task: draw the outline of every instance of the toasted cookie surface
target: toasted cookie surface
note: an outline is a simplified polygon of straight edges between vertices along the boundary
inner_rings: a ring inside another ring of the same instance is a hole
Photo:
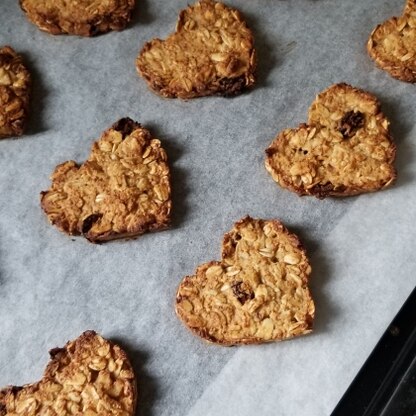
[[[101,138],[93,144],[89,159],[80,166],[73,161],[69,161],[57,166],[52,176],[52,185],[49,190],[41,193],[41,205],[51,223],[70,235],[83,235],[92,242],[97,242],[126,237],[133,237],[148,231],[166,228],[169,224],[171,207],[170,192],[170,176],[166,154],[159,140],[151,137],[151,133],[130,119],[126,118],[120,120],[102,134]]]
[[[23,133],[28,115],[31,84],[31,76],[22,59],[10,46],[0,47],[0,138],[15,136],[19,136]]]
[[[387,187],[395,180],[396,174],[393,164],[396,150],[389,133],[389,123],[381,111],[379,101],[371,94],[345,84],[335,84],[317,96],[310,108],[308,124],[301,124],[297,129],[286,129],[277,136],[266,151],[266,168],[278,184],[301,195],[312,195],[322,198],[328,196],[345,196],[374,191]]]
[[[403,81],[416,83],[416,0],[408,0],[403,13],[402,17],[394,17],[377,26],[372,33],[368,41],[367,46],[369,54],[380,68],[386,70],[394,77]]]
[[[178,289],[176,297],[176,311],[181,320],[196,334],[208,341],[224,345],[248,344],[282,340],[311,332],[315,308],[307,285],[311,269],[304,250],[297,236],[290,233],[278,220],[262,220],[245,217],[234,225],[233,229],[224,236],[221,262],[213,261],[202,265],[197,268],[195,275],[185,277]]]
[[[20,0],[21,7],[29,19],[42,30],[54,34],[71,34],[83,36],[91,36],[113,30],[120,30],[124,29],[130,20],[135,4],[135,0],[79,0],[75,1],[59,0]]]
[[[151,88],[164,97],[191,98],[212,95],[234,95],[239,93],[245,88],[254,85],[255,55],[253,36],[239,12],[220,3],[210,0],[201,0],[180,13],[175,33],[171,35],[165,40],[155,39],[145,44],[136,61],[138,71],[145,79]]]
[[[56,348],[50,351],[51,359],[47,366],[42,379],[37,383],[25,385],[21,387],[9,386],[0,391],[0,416],[38,416],[54,415],[58,416],[75,415],[91,416],[96,415],[133,416],[136,404],[136,384],[133,370],[126,354],[120,347],[106,340],[93,331],[86,331],[79,338],[69,342],[62,348]]]

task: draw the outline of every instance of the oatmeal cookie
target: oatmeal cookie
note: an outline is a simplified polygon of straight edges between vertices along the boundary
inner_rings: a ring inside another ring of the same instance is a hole
[[[416,0],[408,0],[403,13],[402,17],[394,17],[377,26],[373,31],[368,41],[367,46],[368,53],[380,68],[389,72],[391,76],[403,81],[414,83],[416,82]]]
[[[51,177],[52,183],[50,189],[41,193],[41,205],[51,223],[70,235],[82,235],[92,242],[102,242],[114,239],[137,236],[147,231],[163,229],[169,225],[171,206],[170,174],[166,154],[159,140],[152,137],[149,131],[128,117],[120,120],[102,134],[101,138],[93,144],[89,159],[80,166],[73,161],[68,161],[58,166]]]
[[[59,0],[20,0],[20,6],[30,20],[42,30],[55,35],[60,34],[68,34],[84,36],[92,36],[114,30],[120,30],[124,29],[130,20],[135,6],[135,0],[79,0],[75,1]]]
[[[54,415],[58,416],[77,415],[92,416],[97,415],[120,416],[133,416],[135,411],[137,391],[133,369],[125,352],[118,346],[106,340],[93,331],[87,331],[73,341],[68,342],[63,348],[55,348],[50,351],[51,359],[47,366],[42,379],[38,382],[20,387],[10,386],[0,391],[0,416],[17,416]]]
[[[396,179],[396,173],[393,162],[397,151],[389,133],[389,122],[381,111],[379,101],[369,93],[345,84],[335,84],[317,96],[310,108],[308,124],[301,124],[297,129],[286,129],[277,136],[266,151],[266,168],[276,182],[283,187],[302,195],[313,195],[319,198],[330,196],[346,196],[379,190],[388,186]]]
[[[10,46],[5,46],[0,49],[0,138],[15,136],[19,136],[23,134],[29,110],[29,102],[31,86],[31,76],[22,59]]]
[[[210,0],[201,0],[180,13],[175,33],[171,34],[166,40],[155,39],[145,44],[136,61],[138,71],[144,78],[152,89],[164,97],[185,99],[213,95],[231,96],[240,93],[244,88],[252,86],[255,82],[254,73],[256,62],[253,35],[239,12],[221,3]]]
[[[251,344],[288,339],[311,332],[315,309],[308,287],[308,282],[311,270],[307,256],[297,236],[289,232],[280,221],[254,219],[247,216],[236,223],[231,231],[224,236],[222,248],[222,260],[209,262],[198,267],[194,276],[186,276],[178,288],[176,299],[176,312],[179,317],[194,333],[210,342],[223,345]]]

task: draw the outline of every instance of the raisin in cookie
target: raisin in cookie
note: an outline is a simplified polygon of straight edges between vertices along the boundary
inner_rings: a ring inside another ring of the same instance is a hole
[[[370,37],[367,44],[369,54],[379,67],[390,73],[390,75],[400,80],[415,83],[416,81],[416,0],[408,0],[405,7],[403,15],[399,18],[393,17],[375,28]]]
[[[254,85],[255,55],[253,36],[239,12],[220,3],[210,0],[202,0],[180,13],[175,33],[171,34],[166,40],[155,39],[145,44],[137,59],[137,70],[145,79],[153,90],[165,97],[185,99],[213,95],[231,96],[239,93],[245,88]]]
[[[70,235],[83,235],[92,242],[101,242],[114,239],[137,236],[147,231],[163,229],[169,225],[171,205],[170,194],[170,176],[166,154],[159,140],[152,137],[150,133],[139,124],[128,118],[120,120],[102,134],[101,138],[93,144],[89,159],[80,166],[73,161],[68,161],[58,166],[51,177],[52,185],[49,190],[41,193],[41,205],[51,223]]]
[[[0,47],[0,138],[15,136],[19,136],[23,134],[29,110],[29,102],[31,86],[31,76],[22,59],[10,46]]]
[[[307,285],[311,270],[305,251],[296,235],[292,234],[278,220],[262,220],[245,217],[234,225],[233,229],[224,236],[221,262],[213,261],[202,265],[197,268],[195,275],[185,277],[178,289],[176,299],[176,311],[181,320],[196,334],[208,341],[223,345],[249,344],[288,339],[311,332],[315,308]]]
[[[70,34],[84,36],[91,36],[107,32],[113,30],[121,30],[125,28],[131,18],[135,4],[135,0],[79,0],[75,1],[59,0],[20,0],[20,5],[30,21],[31,21],[42,30],[55,35],[60,34]]]
[[[51,360],[48,364],[41,380],[33,384],[28,384],[21,387],[10,386],[0,391],[0,416],[19,416],[52,415],[60,416],[73,415],[91,416],[96,415],[121,416],[134,416],[136,401],[136,384],[133,369],[125,352],[118,346],[106,340],[93,331],[86,331],[78,338],[69,342],[62,348],[55,348],[50,351]]]
[[[319,198],[330,196],[345,196],[380,190],[390,185],[397,177],[393,166],[396,150],[389,133],[389,123],[381,111],[379,101],[369,93],[345,84],[335,84],[317,96],[310,108],[308,124],[301,124],[297,129],[286,129],[279,134],[266,151],[266,167],[275,181],[283,187],[302,195],[313,195]]]

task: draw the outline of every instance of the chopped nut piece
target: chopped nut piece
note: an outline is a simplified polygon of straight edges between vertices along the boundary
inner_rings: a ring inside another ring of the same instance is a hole
[[[403,81],[414,83],[416,82],[416,2],[413,0],[408,0],[402,16],[398,18],[394,17],[377,26],[372,32],[367,44],[367,49],[370,56],[380,68],[389,72],[391,76]]]
[[[31,76],[22,59],[10,46],[0,47],[0,138],[22,135],[26,125],[26,121],[28,116],[31,85]]]
[[[171,205],[170,177],[166,154],[159,140],[151,137],[149,131],[130,119],[124,118],[105,131],[100,139],[93,144],[90,157],[81,167],[71,160],[58,166],[52,176],[52,185],[49,190],[41,193],[41,204],[51,223],[70,235],[83,235],[92,242],[100,242],[120,238],[133,237],[148,231],[163,229],[169,225]],[[152,156],[152,163],[144,162]]]
[[[330,196],[346,196],[375,191],[385,188],[394,182],[396,174],[393,164],[397,150],[388,131],[389,123],[381,111],[379,101],[371,94],[345,84],[336,84],[319,94],[310,107],[308,124],[302,124],[296,129],[286,129],[278,135],[266,151],[265,166],[275,181],[283,187],[302,195],[313,195],[319,198]]]
[[[132,13],[135,6],[135,0],[119,0],[115,1],[99,0],[79,0],[75,1],[59,0],[20,0],[20,5],[30,21],[36,25],[42,30],[55,35],[60,34],[70,34],[84,36],[92,36],[112,30],[123,30],[131,19]]]
[[[56,348],[50,351],[51,360],[48,364],[41,381],[21,387],[9,386],[0,391],[0,416],[57,415],[55,416],[83,415],[133,416],[135,411],[137,393],[134,372],[125,352],[118,346],[106,340],[93,331],[86,331],[78,338],[67,343],[64,348]],[[108,364],[111,360],[118,364],[110,370]],[[98,361],[101,365],[96,369]]]
[[[208,341],[223,345],[250,344],[285,339],[311,332],[315,308],[307,285],[311,270],[307,257],[298,238],[287,230],[279,221],[254,219],[245,217],[234,225],[233,229],[224,236],[222,250],[222,261],[203,264],[197,268],[195,275],[185,277],[178,288],[176,299],[176,312],[180,319],[196,334]],[[271,258],[260,253],[267,249],[277,254]],[[240,271],[237,276],[230,275],[228,271],[231,267]]]
[[[210,0],[201,0],[180,13],[175,33],[170,35],[166,40],[155,39],[146,43],[137,59],[137,70],[145,79],[151,88],[164,97],[185,99],[211,95],[234,95],[239,93],[245,88],[250,87],[254,84],[255,54],[253,36],[239,12],[221,3]]]

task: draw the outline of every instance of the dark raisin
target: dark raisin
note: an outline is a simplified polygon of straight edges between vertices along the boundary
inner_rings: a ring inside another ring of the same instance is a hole
[[[268,157],[272,157],[276,152],[277,154],[277,149],[275,148],[267,148],[265,152]]]
[[[364,126],[364,114],[358,111],[359,112],[352,111],[348,111],[342,118],[339,123],[338,129],[341,133],[345,139],[352,137],[358,129]]]
[[[65,350],[62,348],[56,347],[58,348],[54,348],[49,351],[49,354],[51,358],[54,358],[55,356]]]
[[[92,214],[86,218],[84,220],[82,224],[82,233],[85,234],[91,229],[95,222],[96,222],[104,215],[97,213],[93,214]]]
[[[99,29],[96,25],[92,24],[90,26],[90,30],[89,32],[91,36],[94,36],[98,34],[99,33]]]
[[[127,117],[121,119],[115,123],[113,124],[112,129],[118,131],[122,133],[123,139],[130,134],[136,129],[141,127],[142,126],[138,123]]]
[[[0,57],[0,64],[1,66],[5,66],[11,64],[14,58],[12,54],[6,53],[8,54],[2,54]]]
[[[329,182],[328,183],[322,184],[317,184],[313,186],[310,190],[311,193],[319,198],[325,198],[334,188],[333,184]]]
[[[23,388],[22,386],[12,386],[11,389],[12,394],[15,394],[24,389]]]
[[[249,300],[253,299],[254,297],[254,293],[248,288],[244,289],[243,286],[244,283],[240,281],[241,282],[235,282],[231,287],[235,296],[236,296],[239,302],[243,305]]]
[[[245,80],[244,76],[239,76],[241,77],[231,78],[223,78],[219,80],[219,84],[221,87],[222,91],[219,92],[219,95],[229,96],[230,97],[235,95],[241,92],[241,91],[245,86]]]

